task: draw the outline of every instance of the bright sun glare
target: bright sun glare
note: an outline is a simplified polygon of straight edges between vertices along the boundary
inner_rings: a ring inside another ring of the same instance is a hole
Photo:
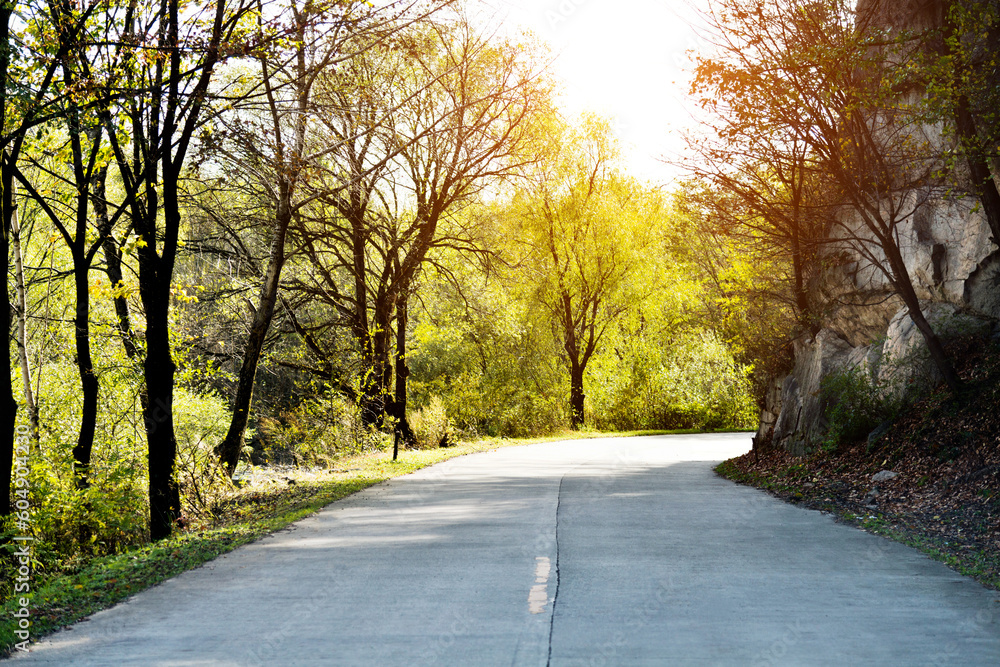
[[[659,184],[668,182],[680,174],[677,168],[662,162],[675,157],[683,150],[682,130],[693,125],[692,103],[686,95],[692,66],[687,52],[699,48],[699,39],[693,24],[697,23],[697,7],[704,4],[704,0],[488,0],[508,27],[518,26],[529,29],[550,45],[556,58],[553,66],[555,73],[564,83],[564,104],[567,112],[596,111],[611,118],[625,150],[629,170],[633,175]]]

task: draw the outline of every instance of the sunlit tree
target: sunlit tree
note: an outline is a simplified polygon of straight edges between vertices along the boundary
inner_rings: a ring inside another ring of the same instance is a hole
[[[584,379],[587,367],[609,326],[643,295],[634,282],[647,260],[643,257],[653,227],[659,224],[662,210],[658,196],[622,174],[617,165],[616,147],[608,124],[594,117],[585,118],[578,131],[567,128],[555,137],[559,151],[532,173],[531,182],[515,199],[511,213],[520,223],[522,235],[531,252],[525,263],[538,300],[551,314],[569,375],[571,423],[575,429],[583,425],[585,402]]]
[[[20,170],[30,131],[55,118],[64,117],[63,105],[68,103],[71,109],[76,92],[73,86],[59,86],[60,75],[65,73],[67,64],[87,40],[88,23],[103,4],[96,2],[71,7],[58,3],[11,3],[0,6],[0,216],[3,228],[0,237],[0,250],[5,258],[10,258],[12,232],[18,203],[15,193],[18,182],[23,180]],[[2,384],[0,422],[0,517],[10,513],[10,483],[14,450],[15,419],[18,405],[9,382]],[[11,331],[10,308],[4,308],[5,331]],[[8,272],[3,273],[3,294],[8,294]]]
[[[295,327],[317,357],[328,361],[332,354],[328,332],[347,328],[353,337],[360,381],[359,402],[368,423],[378,423],[387,415],[405,422],[405,336],[408,301],[417,285],[416,279],[435,246],[475,248],[459,213],[489,188],[537,158],[533,150],[535,118],[548,112],[550,99],[538,59],[527,45],[490,37],[459,15],[450,21],[421,26],[369,51],[368,56],[330,78],[328,113],[322,120],[332,146],[324,168],[329,178],[348,185],[329,189],[318,199],[326,206],[303,217],[303,224],[294,230],[309,266],[289,280],[293,306],[321,300],[330,310],[305,317],[295,313]],[[345,74],[354,84],[343,86]]]
[[[332,106],[331,92],[344,97],[362,94],[357,82],[333,75],[334,70],[358,71],[351,61],[369,58],[369,51],[382,49],[377,44],[396,40],[396,35],[415,23],[424,21],[449,2],[426,6],[408,2],[391,3],[374,10],[367,3],[289,4],[286,11],[290,24],[284,31],[293,37],[283,49],[280,43],[256,53],[260,74],[251,83],[261,91],[240,103],[236,117],[228,125],[226,143],[212,141],[207,149],[219,148],[236,168],[227,170],[239,180],[249,179],[248,189],[264,194],[274,215],[270,222],[270,247],[266,264],[262,268],[262,284],[243,352],[229,432],[218,449],[230,475],[234,474],[247,428],[257,368],[276,308],[282,270],[286,260],[285,240],[294,217],[301,219],[302,209],[319,199],[341,196],[355,185],[341,178],[323,178],[321,174],[327,157],[343,141],[372,141],[372,135],[392,109],[378,109],[373,125],[347,137],[332,137],[322,129],[327,117],[344,112],[341,105]],[[211,202],[205,209],[215,218],[226,214],[211,210]],[[344,88],[330,91],[330,82]],[[390,151],[382,160],[393,157]],[[381,171],[378,164],[371,171]]]
[[[180,499],[174,471],[177,445],[173,423],[173,401],[176,365],[170,349],[170,312],[174,271],[178,252],[182,222],[180,184],[193,141],[201,126],[216,69],[225,58],[248,47],[248,37],[242,33],[245,19],[255,3],[227,2],[188,8],[176,0],[150,6],[139,5],[120,22],[118,40],[129,45],[124,57],[131,65],[118,85],[120,103],[105,111],[102,118],[123,183],[140,194],[129,201],[129,217],[137,236],[138,284],[145,322],[144,383],[143,405],[148,449],[150,530],[153,540],[168,536],[180,514]]]

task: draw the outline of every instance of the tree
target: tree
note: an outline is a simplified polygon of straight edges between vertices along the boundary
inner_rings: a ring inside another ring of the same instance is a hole
[[[58,183],[49,196],[38,191],[24,172],[18,170],[18,178],[26,193],[49,219],[70,251],[75,292],[74,330],[75,354],[83,398],[78,439],[73,452],[77,488],[87,488],[97,420],[99,383],[94,367],[91,340],[90,271],[97,255],[113,239],[112,231],[126,209],[120,207],[114,215],[109,215],[105,188],[109,156],[99,115],[110,108],[114,101],[108,94],[120,72],[122,45],[117,43],[107,54],[92,44],[93,37],[87,33],[85,40],[66,45],[59,63],[61,75],[52,92],[60,99],[62,132],[52,133],[65,138],[63,143],[33,152],[42,155],[30,157],[31,173],[42,175]],[[69,32],[60,26],[73,20],[72,12],[53,5],[51,30],[58,36]],[[95,18],[113,21],[113,14],[101,13]],[[91,223],[91,206],[97,211],[96,226]]]
[[[125,187],[142,193],[130,201],[131,222],[141,241],[137,250],[140,296],[146,321],[143,407],[148,449],[150,521],[150,534],[154,541],[168,536],[180,512],[180,498],[173,472],[177,446],[173,425],[174,362],[169,341],[169,317],[172,281],[181,226],[180,183],[190,146],[203,122],[203,114],[216,68],[228,55],[250,49],[238,32],[249,6],[221,1],[188,14],[178,0],[167,0],[153,8],[140,7],[123,17],[119,39],[131,46],[125,53],[132,66],[124,78],[118,115],[106,110],[102,117]],[[128,143],[118,138],[124,133]],[[123,128],[117,118],[125,119]]]
[[[568,423],[560,346],[552,334],[551,317],[533,300],[533,293],[519,266],[505,266],[503,257],[516,257],[521,251],[515,224],[503,215],[504,202],[495,202],[476,211],[481,246],[491,250],[488,256],[444,248],[435,251],[435,262],[422,271],[418,298],[413,301],[406,362],[412,374],[408,379],[411,405],[423,413],[436,397],[443,402],[450,425],[464,433],[516,437],[548,433]]]
[[[248,421],[257,367],[276,307],[281,273],[286,260],[285,239],[293,218],[317,196],[314,189],[301,198],[298,191],[300,183],[332,147],[316,140],[306,131],[309,124],[317,126],[317,107],[313,93],[314,86],[331,70],[362,54],[374,40],[390,38],[400,20],[397,13],[411,9],[406,3],[401,7],[394,4],[377,12],[369,9],[366,3],[335,3],[331,6],[307,4],[301,8],[293,1],[288,8],[292,25],[285,31],[292,36],[290,49],[261,50],[258,55],[265,121],[261,124],[252,121],[230,127],[243,158],[229,153],[236,163],[253,164],[252,174],[269,175],[274,183],[259,183],[258,187],[269,194],[274,214],[269,255],[243,356],[234,403],[233,419],[226,437],[217,449],[230,475],[234,473],[238,462]],[[260,141],[260,130],[274,141],[266,155]]]
[[[791,270],[788,291],[801,331],[818,331],[820,304],[812,303],[807,283],[809,274],[813,271],[829,211],[824,185],[809,157],[808,146],[795,136],[783,135],[779,127],[767,132],[745,131],[743,121],[728,114],[723,100],[703,98],[702,102],[714,112],[709,131],[689,138],[689,145],[698,158],[684,163],[694,177],[710,187],[689,186],[689,197],[703,208],[704,233],[716,233],[738,238],[750,244],[759,244],[789,259]]]
[[[941,0],[931,4],[932,19],[929,26],[891,25],[894,29],[903,33],[915,32],[912,39],[920,41],[924,48],[918,52],[910,85],[916,87],[928,112],[927,123],[943,122],[954,143],[956,158],[964,158],[965,173],[955,181],[978,198],[992,233],[994,244],[1000,246],[1000,196],[990,163],[996,159],[1000,139],[1000,116],[997,111],[1000,100],[997,95],[997,53],[1000,46],[1000,4],[993,0],[975,0],[969,1]],[[960,161],[948,165],[961,175]]]
[[[807,303],[816,319],[804,321],[795,299],[795,267],[787,248],[779,244],[766,227],[769,223],[755,218],[736,194],[700,181],[686,183],[673,197],[674,212],[671,218],[676,230],[668,242],[669,251],[675,262],[687,266],[689,274],[702,277],[699,304],[688,317],[715,333],[723,340],[738,364],[749,369],[752,394],[761,410],[767,406],[767,393],[775,379],[785,377],[792,369],[792,341],[807,330],[807,324],[819,325],[822,304],[811,294]]]
[[[399,303],[414,292],[417,277],[436,247],[474,248],[458,213],[486,189],[535,159],[532,148],[534,119],[548,111],[548,89],[533,53],[526,57],[519,45],[486,37],[460,15],[447,22],[420,25],[368,53],[327,80],[328,111],[322,120],[332,146],[324,170],[338,187],[327,186],[319,198],[327,208],[311,212],[295,230],[307,268],[289,281],[296,330],[319,360],[331,360],[330,332],[348,329],[353,340],[363,415],[368,424],[379,424],[386,415],[394,417],[405,435],[405,357],[399,356],[400,322],[407,318]],[[318,300],[328,305],[318,318],[302,308]]]
[[[391,331],[390,309],[379,305],[394,305],[399,316],[396,339],[405,341],[408,300],[416,286],[416,279],[433,247],[456,247],[475,252],[476,245],[461,223],[470,219],[457,214],[472,201],[537,160],[535,137],[537,120],[549,113],[549,94],[540,66],[530,45],[499,41],[475,29],[464,16],[454,25],[437,29],[438,46],[419,58],[418,76],[438,84],[424,88],[396,116],[395,127],[407,137],[425,136],[424,140],[410,142],[401,152],[393,178],[398,180],[415,211],[397,210],[394,219],[403,223],[389,235],[388,254],[393,268],[385,288],[379,290],[374,316],[375,360],[386,359],[388,346],[379,333]],[[408,434],[406,423],[406,357],[396,342],[395,400],[389,412]],[[390,396],[390,379],[384,378],[381,391]],[[393,199],[400,201],[398,188]]]
[[[17,154],[7,146],[13,141],[17,143],[17,126],[14,133],[8,125],[8,99],[10,92],[10,71],[12,46],[11,39],[11,21],[14,7],[6,3],[0,7],[0,92],[0,139],[3,143],[0,159],[0,213],[3,227],[0,236],[0,250],[5,258],[9,257],[12,231],[12,221],[15,210],[13,187],[13,163]],[[7,517],[11,511],[11,479],[13,468],[16,414],[18,407],[10,382],[0,383],[0,400],[2,404],[0,420],[0,455],[2,462],[0,469],[0,516]],[[4,332],[11,332],[10,308],[4,308]],[[8,271],[3,271],[3,293],[8,294]]]
[[[244,351],[235,400],[233,420],[228,435],[218,449],[231,475],[235,469],[247,424],[256,369],[274,313],[285,256],[285,240],[291,221],[314,209],[316,200],[346,200],[355,212],[364,207],[362,193],[374,183],[408,142],[381,144],[376,136],[401,101],[391,98],[394,72],[389,65],[383,82],[370,79],[372,64],[380,61],[398,36],[432,20],[451,0],[424,5],[408,1],[392,3],[373,11],[366,3],[349,4],[335,3],[334,8],[309,5],[292,9],[294,39],[290,49],[260,53],[261,85],[264,91],[260,121],[237,118],[226,131],[239,154],[227,153],[232,163],[251,167],[246,171],[262,181],[254,187],[268,194],[274,211],[270,250],[259,301]],[[361,144],[362,161],[349,160],[347,171],[325,171],[331,153],[346,152]],[[373,163],[365,162],[365,154],[371,145],[384,149]],[[349,128],[345,133],[329,132],[337,117]],[[274,137],[274,144],[263,151],[259,137]],[[239,105],[243,112],[255,110],[252,101]],[[350,109],[365,109],[362,123]],[[316,349],[315,340],[306,333],[303,340]],[[375,84],[387,89],[383,93],[372,90]],[[293,326],[298,327],[298,321],[292,316]],[[411,137],[409,144],[421,138]]]
[[[70,91],[54,96],[50,94],[56,77],[69,53],[79,45],[87,21],[100,4],[96,2],[73,9],[60,3],[40,4],[27,4],[19,8],[14,2],[0,5],[0,217],[2,224],[0,251],[6,258],[10,257],[13,218],[16,212],[15,187],[23,151],[29,131],[52,118],[61,117],[60,105]],[[14,450],[17,405],[10,382],[0,383],[0,461],[0,516],[10,515],[10,484]],[[6,307],[4,316],[5,332],[11,332],[10,309]],[[3,293],[8,294],[8,274],[3,272]],[[23,30],[16,30],[14,23],[15,14]],[[34,57],[42,53],[48,57]]]
[[[584,374],[609,325],[627,310],[637,295],[629,293],[630,281],[640,269],[648,230],[656,225],[661,211],[658,199],[615,169],[615,149],[608,124],[594,118],[586,118],[577,134],[567,131],[557,140],[562,147],[555,160],[536,171],[531,188],[515,200],[514,209],[530,251],[531,280],[540,303],[552,314],[563,349],[570,380],[570,410],[572,427],[579,428],[585,421]]]
[[[39,422],[38,403],[32,389],[30,368],[28,354],[27,329],[27,306],[24,262],[23,257],[23,236],[16,209],[11,220],[11,244],[15,277],[15,301],[12,308],[17,314],[17,331],[15,335],[25,403],[32,440],[37,444],[39,432]]]

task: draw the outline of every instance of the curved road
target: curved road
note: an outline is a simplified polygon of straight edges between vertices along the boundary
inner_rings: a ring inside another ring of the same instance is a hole
[[[834,522],[829,516],[788,505],[763,493],[717,478],[712,463],[749,449],[748,434],[728,434],[572,441],[510,448],[455,459],[354,495],[285,530],[162,584],[49,638],[18,659],[28,664],[93,665],[300,665],[1000,665],[1000,595],[905,547]]]

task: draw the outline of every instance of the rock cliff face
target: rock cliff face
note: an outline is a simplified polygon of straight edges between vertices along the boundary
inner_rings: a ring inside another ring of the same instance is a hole
[[[822,306],[818,332],[793,341],[794,365],[791,374],[770,384],[757,438],[800,455],[820,444],[827,430],[821,384],[825,377],[853,368],[863,371],[898,393],[931,386],[941,380],[930,359],[923,339],[883,272],[848,246],[834,243],[822,248],[818,270],[810,280],[811,301]],[[986,337],[997,330],[1000,319],[1000,253],[974,197],[940,197],[910,208],[912,213],[898,224],[898,243],[925,316],[943,341],[958,334],[976,333]],[[858,0],[858,13],[872,12],[873,23],[893,29],[917,29],[941,24],[945,3],[941,0]],[[940,128],[929,127],[924,132],[942,142]],[[920,95],[920,90],[910,90],[907,95]]]
[[[941,381],[926,352],[926,344],[884,276],[871,264],[842,250],[826,252],[825,269],[813,279],[813,291],[828,304],[819,333],[795,340],[793,373],[771,385],[757,438],[772,435],[772,443],[800,455],[820,443],[827,429],[821,386],[824,377],[855,367],[902,391],[922,388]],[[926,316],[943,340],[959,334],[976,333],[986,336],[1000,319],[1000,257],[983,216],[975,210],[973,199],[930,201],[899,226],[900,245]]]

